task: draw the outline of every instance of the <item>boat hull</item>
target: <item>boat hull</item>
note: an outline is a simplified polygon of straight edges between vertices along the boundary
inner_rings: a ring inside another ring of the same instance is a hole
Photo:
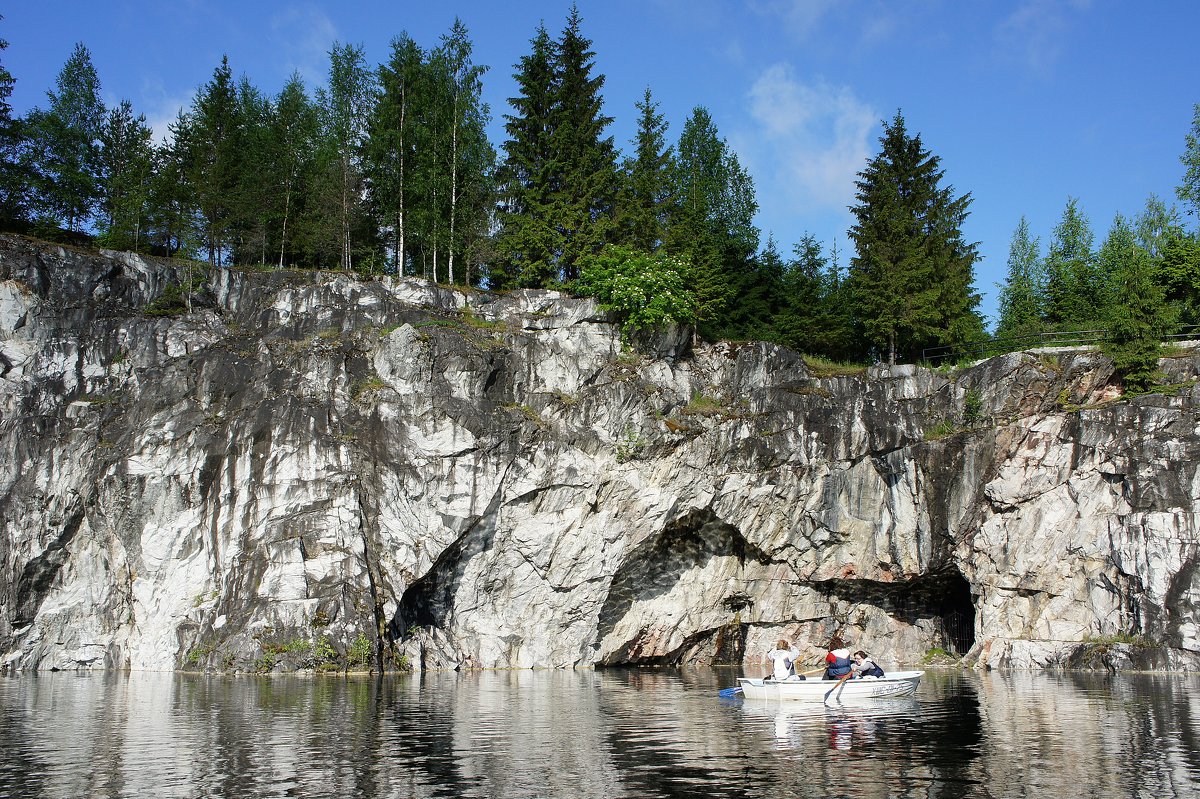
[[[811,680],[778,682],[767,679],[742,677],[737,680],[745,699],[790,700],[821,702],[829,702],[909,696],[915,692],[923,675],[922,671],[891,672],[883,678],[863,677],[841,681]]]

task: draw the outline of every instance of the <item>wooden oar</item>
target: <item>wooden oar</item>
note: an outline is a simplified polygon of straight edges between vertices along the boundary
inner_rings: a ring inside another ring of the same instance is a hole
[[[838,679],[835,685],[824,695],[823,704],[827,704],[827,702],[832,693],[836,690],[848,679],[854,674],[850,672]]]

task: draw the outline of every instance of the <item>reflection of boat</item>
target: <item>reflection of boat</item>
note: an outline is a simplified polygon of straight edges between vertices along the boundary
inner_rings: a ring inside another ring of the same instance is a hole
[[[853,700],[907,696],[915,692],[923,675],[922,671],[893,672],[883,677],[862,677],[834,682],[825,680],[774,681],[769,679],[740,677],[738,681],[743,694],[748,699],[770,699],[839,702]]]

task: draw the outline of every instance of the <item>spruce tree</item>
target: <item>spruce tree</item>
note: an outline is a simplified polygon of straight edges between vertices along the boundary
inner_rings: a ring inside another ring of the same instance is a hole
[[[577,278],[586,259],[599,253],[612,234],[612,217],[617,183],[615,150],[612,137],[604,137],[604,131],[613,120],[602,113],[601,91],[605,79],[602,74],[593,75],[594,54],[590,49],[591,43],[581,32],[582,23],[577,7],[573,5],[556,49],[554,92],[551,106],[550,141],[553,168],[550,204],[560,243],[557,266],[558,278],[566,284]]]
[[[1079,329],[1103,324],[1105,296],[1102,278],[1097,270],[1090,223],[1079,207],[1076,198],[1069,198],[1061,219],[1055,230],[1045,261],[1046,281],[1046,319],[1053,326],[1061,330]]]
[[[237,92],[238,116],[239,167],[231,204],[234,262],[265,265],[273,254],[273,229],[277,191],[271,123],[273,111],[270,99],[243,77],[239,82]]]
[[[916,357],[924,346],[960,344],[982,335],[982,323],[975,310],[980,298],[972,289],[974,264],[977,259],[977,245],[964,241],[961,231],[971,200],[970,193],[955,197],[953,187],[940,185],[944,175],[939,158],[925,148],[919,135],[910,136],[899,110],[891,122],[885,122],[880,151],[858,175],[856,204],[850,208],[856,220],[849,233],[857,248],[851,263],[849,277],[861,325],[867,337],[892,364],[898,356]]]
[[[508,98],[514,114],[505,115],[507,139],[502,146],[505,157],[498,176],[501,196],[498,217],[500,228],[497,244],[500,259],[489,272],[489,284],[496,288],[547,285],[554,275],[561,246],[552,207],[554,165],[551,143],[552,106],[555,99],[554,46],[544,26],[540,26],[531,42],[531,52],[520,60],[514,77],[518,86],[518,97]]]
[[[1193,105],[1193,118],[1189,132],[1185,136],[1185,151],[1179,158],[1185,169],[1181,184],[1176,188],[1178,198],[1189,206],[1188,212],[1200,218],[1200,103]]]
[[[237,90],[227,56],[223,56],[211,79],[195,96],[191,112],[186,118],[189,162],[187,166],[187,178],[193,190],[208,262],[212,265],[221,265],[232,255],[231,236],[235,223],[237,188],[243,166],[241,121]]]
[[[153,169],[154,151],[152,143],[152,132],[142,115],[135,116],[130,102],[126,100],[109,111],[100,139],[102,147],[100,156],[101,210],[101,241],[105,246],[116,249],[139,251],[145,228]]]
[[[188,177],[193,160],[191,135],[194,128],[189,114],[181,109],[175,121],[170,124],[168,140],[155,150],[153,174],[149,189],[148,224],[153,251],[159,254],[169,256],[178,254],[191,255],[199,242],[195,190]]]
[[[1107,334],[1104,350],[1113,358],[1115,369],[1129,391],[1138,392],[1148,390],[1160,377],[1156,364],[1162,350],[1161,341],[1173,328],[1175,320],[1171,307],[1167,304],[1164,290],[1154,279],[1154,272],[1149,254],[1137,245],[1133,229],[1118,215],[1100,253],[1101,265],[1111,277],[1112,301],[1106,308]]]
[[[646,88],[643,98],[636,106],[639,113],[636,135],[633,140],[634,155],[626,160],[623,166],[617,210],[618,237],[628,246],[646,252],[654,252],[662,246],[666,235],[667,215],[671,202],[673,158],[673,147],[666,144],[667,124],[652,97],[651,90]]]
[[[1038,239],[1030,236],[1027,219],[1022,216],[1011,239],[1007,264],[1007,276],[999,297],[999,319],[996,331],[997,338],[1009,338],[1029,335],[1042,331],[1044,310],[1043,304],[1044,278]]]
[[[794,259],[787,265],[783,280],[783,306],[776,325],[780,342],[798,351],[815,354],[822,350],[816,343],[821,333],[818,319],[821,308],[823,283],[829,260],[823,255],[821,246],[812,234],[806,233],[794,247]],[[773,244],[769,240],[768,253]]]
[[[682,128],[674,164],[672,203],[666,242],[668,252],[687,256],[692,265],[697,289],[699,331],[705,338],[744,337],[751,325],[748,320],[761,317],[763,309],[739,304],[732,318],[730,313],[738,299],[758,278],[751,261],[758,246],[758,230],[753,224],[753,216],[757,209],[752,181],[717,130],[708,109],[696,107]]]
[[[21,121],[13,118],[10,100],[15,81],[8,69],[0,62],[0,230],[18,227],[27,222],[29,211],[29,181],[27,173],[27,165],[23,163]],[[7,48],[8,42],[0,37],[0,54]]]

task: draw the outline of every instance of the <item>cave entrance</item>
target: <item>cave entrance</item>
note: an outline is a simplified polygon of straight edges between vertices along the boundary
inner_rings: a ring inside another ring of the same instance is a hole
[[[935,609],[940,617],[947,650],[959,656],[966,655],[975,643],[975,610],[969,583],[958,571],[954,570],[943,577],[940,584],[931,598],[937,599]]]
[[[895,619],[910,625],[919,625],[932,633],[927,645],[943,648],[948,652],[960,656],[966,655],[975,644],[975,611],[970,585],[955,567],[945,571],[921,576],[907,582],[883,582],[864,580],[844,580],[830,581],[831,594],[841,598],[853,597],[854,602],[874,605]]]

